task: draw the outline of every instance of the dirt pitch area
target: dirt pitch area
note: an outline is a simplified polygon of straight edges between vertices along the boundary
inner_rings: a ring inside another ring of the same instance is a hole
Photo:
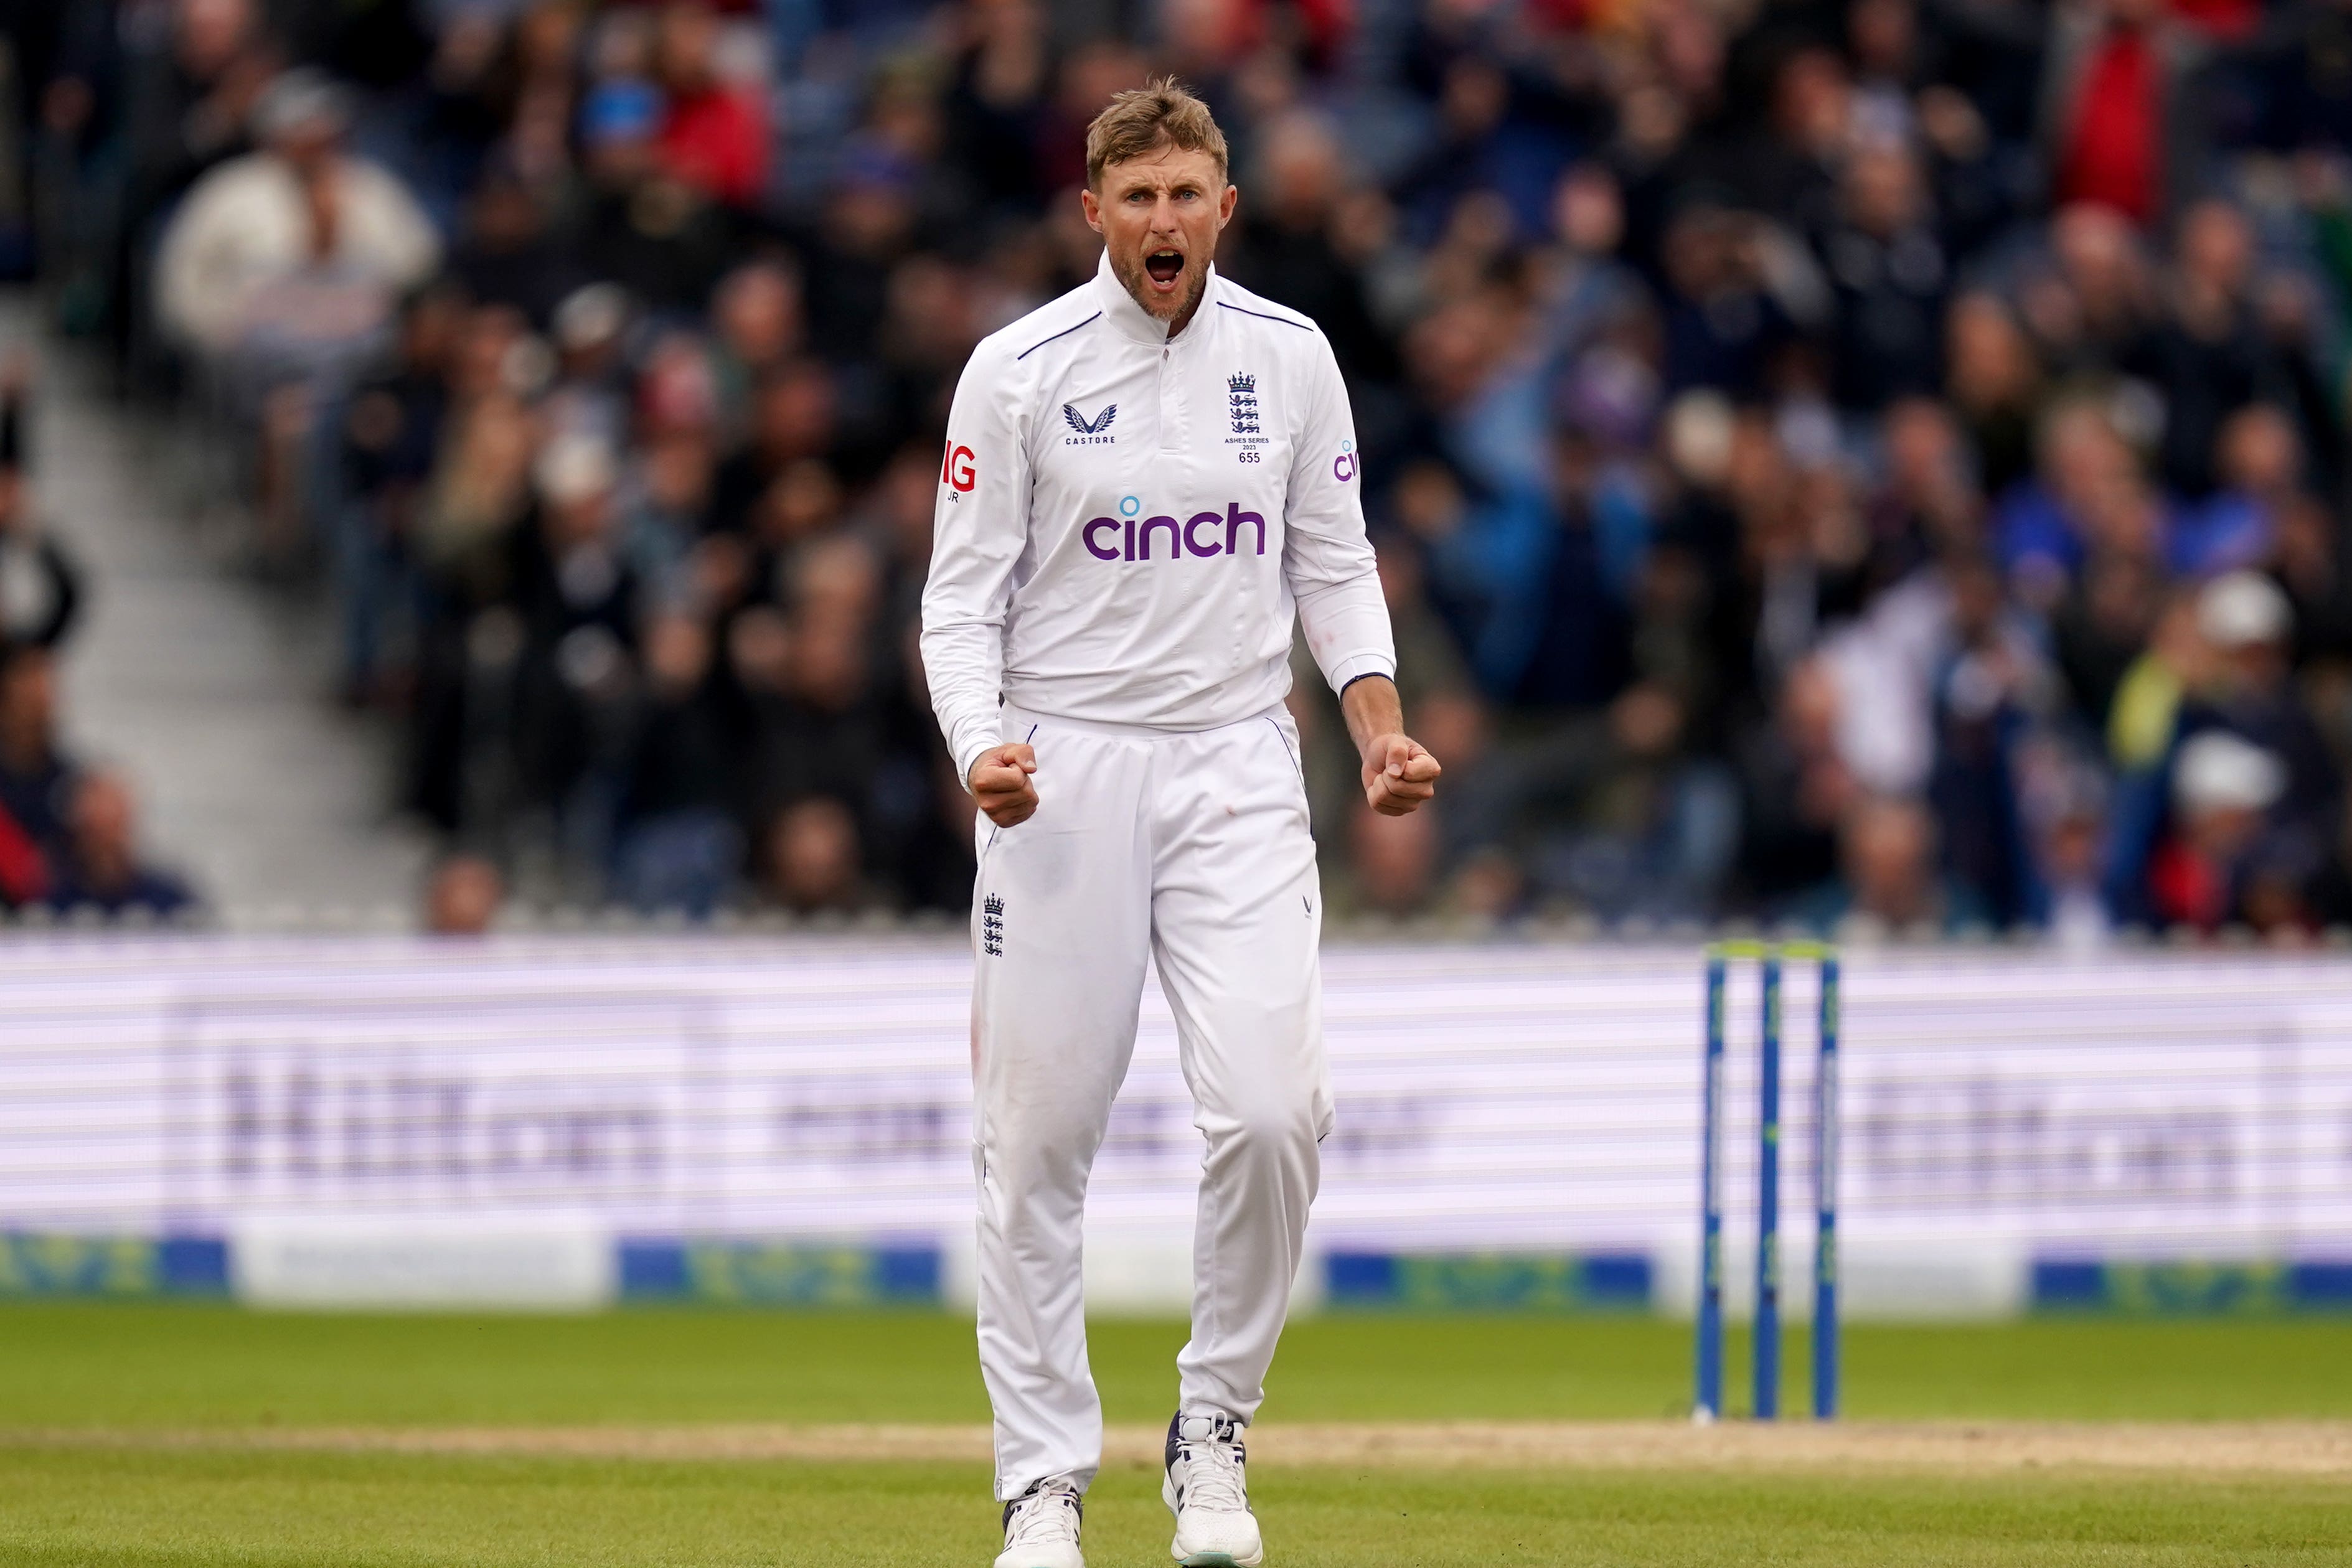
[[[1285,1467],[1615,1470],[1780,1469],[1969,1474],[2041,1469],[2108,1469],[2352,1479],[2352,1422],[2282,1421],[2245,1423],[2134,1423],[1885,1422],[1689,1425],[1665,1422],[1266,1423],[1251,1436],[1253,1463]],[[5,1446],[539,1456],[682,1461],[756,1460],[988,1462],[990,1432],[981,1426],[741,1424],[646,1427],[309,1427],[216,1430],[22,1430],[0,1432]],[[1106,1434],[1107,1464],[1156,1466],[1163,1439],[1158,1427],[1114,1427]]]

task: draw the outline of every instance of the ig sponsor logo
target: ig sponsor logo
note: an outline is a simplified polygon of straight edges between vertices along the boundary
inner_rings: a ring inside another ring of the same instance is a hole
[[[976,486],[975,455],[971,447],[950,441],[943,462],[940,481],[958,495],[971,492]]]

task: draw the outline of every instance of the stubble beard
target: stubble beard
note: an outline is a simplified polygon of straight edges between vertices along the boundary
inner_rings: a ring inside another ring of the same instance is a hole
[[[1173,308],[1163,311],[1162,303],[1149,293],[1149,280],[1139,255],[1126,262],[1114,256],[1112,261],[1114,275],[1145,313],[1167,326],[1171,335],[1188,323],[1198,308],[1205,292],[1207,260],[1197,261],[1188,254],[1186,264],[1187,288],[1176,299]]]

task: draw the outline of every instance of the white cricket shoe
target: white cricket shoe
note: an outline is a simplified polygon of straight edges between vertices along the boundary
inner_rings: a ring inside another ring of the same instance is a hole
[[[1171,1555],[1187,1568],[1253,1568],[1263,1562],[1262,1536],[1247,1498],[1244,1447],[1240,1424],[1225,1415],[1180,1413],[1171,1423],[1166,1444],[1163,1499],[1177,1519]]]
[[[1005,1504],[1003,1517],[1004,1550],[995,1560],[994,1568],[1085,1568],[1080,1545],[1084,1505],[1077,1490],[1066,1480],[1048,1480],[1034,1484],[1022,1496]]]

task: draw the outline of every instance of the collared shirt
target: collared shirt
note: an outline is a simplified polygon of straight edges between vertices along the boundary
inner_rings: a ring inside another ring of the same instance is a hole
[[[1394,674],[1391,632],[1362,517],[1360,461],[1346,391],[1328,341],[1313,323],[1210,272],[1200,309],[1173,338],[1118,282],[1105,257],[1094,279],[981,342],[957,388],[939,484],[934,554],[923,601],[922,653],[934,706],[962,778],[1000,735],[1000,701],[1050,716],[1181,731],[1235,723],[1275,706],[1287,693],[1294,616],[1335,690],[1363,674]]]

